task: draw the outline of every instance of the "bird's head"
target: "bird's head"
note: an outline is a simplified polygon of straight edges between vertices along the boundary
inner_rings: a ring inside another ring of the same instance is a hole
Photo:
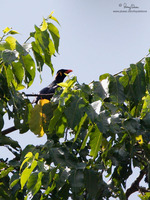
[[[62,70],[58,70],[56,75],[55,79],[57,83],[63,82],[64,78],[65,78],[67,73],[68,75],[71,71],[72,73],[72,70],[64,69],[60,69]]]

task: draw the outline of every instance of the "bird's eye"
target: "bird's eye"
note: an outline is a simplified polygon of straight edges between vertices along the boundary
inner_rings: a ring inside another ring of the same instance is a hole
[[[59,72],[60,76],[62,76],[62,72]]]

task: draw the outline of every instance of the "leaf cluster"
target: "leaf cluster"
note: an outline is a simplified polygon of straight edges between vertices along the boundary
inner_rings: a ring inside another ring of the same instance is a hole
[[[53,20],[59,24],[56,18],[52,16],[52,12],[47,19],[43,19],[41,26],[35,26],[35,31],[30,33],[30,37],[29,37],[22,46],[12,35],[19,34],[18,32],[7,27],[3,31],[3,35],[0,39],[0,101],[0,129],[2,129],[4,124],[3,117],[6,112],[9,118],[13,118],[15,126],[22,133],[26,132],[29,128],[28,123],[30,116],[30,111],[32,107],[30,101],[24,98],[24,93],[18,92],[23,89],[31,86],[34,80],[36,72],[36,65],[38,71],[41,72],[44,64],[50,67],[52,75],[54,70],[51,60],[52,56],[54,56],[57,51],[58,54],[59,38],[60,40],[59,32],[56,26],[50,22]],[[30,43],[26,43],[29,39],[33,39]],[[31,55],[34,54],[34,56]]]
[[[39,27],[35,26],[35,32],[30,33],[30,37],[34,39],[31,43],[31,49],[33,52],[36,63],[27,50],[15,40],[6,36],[7,33],[12,34],[8,28],[3,31],[5,36],[1,38],[6,40],[0,46],[1,63],[0,96],[1,100],[0,107],[0,119],[3,125],[3,116],[5,112],[14,120],[16,128],[19,128],[21,134],[29,129],[34,133],[40,137],[47,134],[47,142],[43,145],[38,146],[28,145],[23,151],[17,142],[6,136],[1,136],[0,145],[5,146],[14,154],[14,159],[10,160],[5,160],[1,159],[0,168],[0,199],[42,199],[57,199],[91,200],[108,199],[111,197],[122,199],[127,199],[134,191],[140,191],[140,199],[149,199],[150,171],[150,122],[150,57],[146,57],[145,60],[131,65],[121,73],[116,75],[106,74],[100,75],[99,81],[93,81],[89,84],[79,84],[76,77],[71,77],[64,83],[59,84],[60,87],[56,91],[50,102],[47,100],[40,100],[38,104],[33,107],[27,98],[26,100],[23,94],[18,91],[22,85],[30,86],[34,80],[36,64],[40,72],[43,68],[44,63],[50,67],[53,73],[51,58],[58,51],[59,41],[59,33],[57,28],[51,23],[47,22],[48,19],[58,22],[51,14],[47,19],[43,19],[42,25]],[[141,171],[140,175],[133,183],[129,189],[126,184],[128,179],[133,173],[135,167]],[[140,182],[144,176],[147,187],[141,187]],[[13,70],[15,65],[17,70]],[[17,73],[20,80],[17,79]],[[22,76],[18,75],[22,72]]]

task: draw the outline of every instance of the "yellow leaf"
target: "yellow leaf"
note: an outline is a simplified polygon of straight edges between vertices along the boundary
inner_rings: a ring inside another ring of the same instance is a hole
[[[69,85],[65,82],[61,82],[63,83],[56,84],[62,87],[67,87]]]
[[[29,127],[32,132],[40,137],[42,137],[44,135],[43,122],[44,121],[46,120],[46,116],[43,114],[42,109],[43,105],[50,102],[48,101],[50,100],[45,99],[41,99],[43,100],[40,100],[38,104],[33,107],[35,108],[32,108],[31,113],[31,117],[29,123]]]
[[[143,140],[142,135],[140,135],[136,137],[136,139],[139,144],[143,144]]]
[[[25,86],[21,84],[17,84],[19,85],[16,85],[16,90],[21,90],[25,88]],[[15,82],[13,81],[12,81],[13,83]]]
[[[52,15],[50,18],[55,21],[60,25],[59,21],[54,17]]]
[[[53,10],[48,17],[49,18],[51,18],[54,12]]]
[[[42,24],[41,31],[45,31],[47,28],[47,23],[43,17],[43,23]]]
[[[3,31],[4,34],[8,33],[11,29],[12,28],[6,27]]]
[[[12,30],[11,29],[10,34],[14,35],[15,34],[19,34],[19,32],[14,30]]]
[[[29,123],[29,127],[32,132],[40,137],[42,137],[44,134],[42,123],[42,118],[41,114],[40,114],[42,110],[42,106],[38,104],[36,105],[35,105],[33,109],[31,111],[31,117]]]
[[[4,40],[8,43],[9,43],[11,49],[14,50],[16,47],[16,41],[17,41],[14,37],[10,36],[9,36]]]
[[[33,157],[33,156],[32,152],[28,152],[25,156],[25,159],[22,163],[20,167],[20,171],[22,168],[22,167],[24,164],[25,163],[31,158]]]
[[[25,158],[29,158],[33,157],[33,156],[32,152],[28,152],[25,156]]]
[[[36,157],[34,158],[38,160],[39,154],[40,153],[36,153],[34,157]]]

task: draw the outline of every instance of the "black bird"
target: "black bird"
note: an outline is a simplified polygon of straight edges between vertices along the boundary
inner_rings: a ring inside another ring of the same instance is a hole
[[[37,102],[41,99],[46,99],[50,100],[50,99],[53,95],[55,92],[56,88],[60,87],[56,84],[63,82],[63,81],[66,76],[66,74],[70,74],[68,73],[72,72],[72,70],[64,69],[60,69],[62,70],[57,71],[57,73],[54,81],[46,87],[42,89],[39,93],[40,95],[45,94],[50,94],[47,96],[42,95],[44,96],[37,96],[35,100],[32,102],[37,104]]]

